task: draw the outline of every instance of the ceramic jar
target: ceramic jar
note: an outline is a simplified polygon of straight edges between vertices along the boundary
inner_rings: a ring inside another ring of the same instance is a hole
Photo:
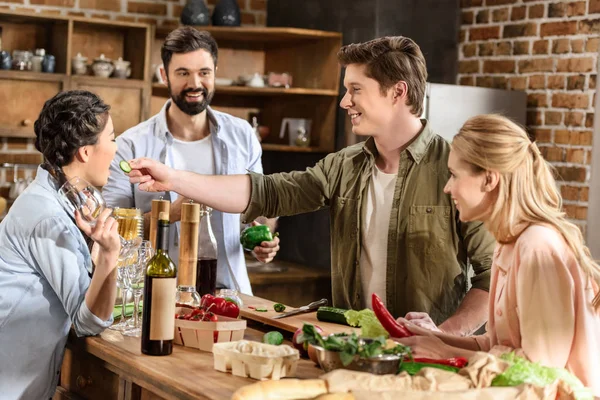
[[[82,54],[78,52],[76,56],[72,58],[72,63],[71,65],[72,69],[72,73],[75,75],[86,75],[87,73],[87,57],[83,56],[82,55]]]
[[[122,79],[127,79],[131,74],[131,70],[130,63],[131,62],[123,60],[120,56],[117,60],[113,61],[114,67],[114,77]]]
[[[106,58],[104,54],[101,54],[100,57],[95,58],[92,67],[95,76],[107,78],[113,73],[114,67],[110,59]]]
[[[212,17],[212,21],[213,25],[218,26],[241,26],[241,17],[240,10],[237,3],[237,0],[220,0],[220,2],[215,6]]]
[[[210,13],[204,1],[205,0],[188,0],[181,14],[180,19],[182,24],[186,25],[205,26],[210,24]]]

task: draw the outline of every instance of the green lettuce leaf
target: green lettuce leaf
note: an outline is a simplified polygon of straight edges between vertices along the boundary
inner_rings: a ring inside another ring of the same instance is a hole
[[[380,336],[389,337],[388,332],[383,327],[371,309],[364,309],[360,311],[352,310],[345,311],[344,315],[349,325],[356,327],[357,326],[361,326],[361,337],[366,338],[375,338]]]
[[[534,363],[516,355],[512,352],[501,355],[503,356],[499,357],[510,364],[509,368],[493,379],[491,386],[516,386],[525,383],[527,383],[542,387],[551,384],[558,379],[562,380],[570,386],[574,391],[576,399],[581,400],[594,399],[591,390],[585,387],[579,379],[563,368],[556,368],[543,366],[538,363]]]

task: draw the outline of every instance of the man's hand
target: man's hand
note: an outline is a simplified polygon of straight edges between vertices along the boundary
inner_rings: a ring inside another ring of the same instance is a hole
[[[260,246],[257,246],[253,249],[252,253],[256,259],[264,263],[267,263],[273,260],[280,248],[279,243],[280,242],[279,237],[275,237],[272,241],[266,241],[262,242]],[[254,220],[252,223],[253,226],[262,225]]]
[[[405,319],[409,321],[415,325],[420,327],[426,329],[430,330],[434,332],[442,332],[427,313],[419,312],[410,312],[406,314]]]
[[[410,337],[398,339],[396,338],[393,340],[411,348],[412,356],[416,358],[425,357],[423,358],[443,359],[461,356],[464,354],[465,350],[455,348],[446,344],[440,339],[435,336],[414,336]]]
[[[171,168],[155,160],[147,158],[139,158],[129,161],[132,171],[128,173],[129,177],[130,183],[139,183],[139,189],[143,191],[154,192],[163,192],[172,190],[173,182],[172,178],[175,171]]]

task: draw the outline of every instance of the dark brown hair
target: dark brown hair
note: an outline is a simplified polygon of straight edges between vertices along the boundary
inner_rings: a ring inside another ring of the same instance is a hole
[[[206,50],[212,57],[216,68],[217,65],[218,53],[218,47],[216,42],[209,32],[204,31],[200,31],[194,28],[188,26],[184,26],[176,29],[169,33],[164,42],[161,48],[161,56],[165,70],[168,74],[168,67],[173,54],[181,54],[190,52],[201,49]]]
[[[412,39],[400,36],[378,38],[364,43],[350,44],[342,47],[337,54],[338,60],[343,67],[352,64],[366,65],[366,75],[379,83],[381,92],[383,96],[393,86],[400,81],[406,82],[408,89],[407,105],[411,107],[411,111],[414,115],[421,116],[423,109],[423,101],[425,93],[427,77],[427,72],[425,59],[419,47]]]

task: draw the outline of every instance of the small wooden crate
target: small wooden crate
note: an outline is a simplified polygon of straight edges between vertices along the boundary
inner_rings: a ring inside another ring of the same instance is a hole
[[[215,331],[217,335],[217,343],[236,341],[243,339],[247,323],[246,320],[230,318],[223,316],[218,316],[218,322],[200,321],[192,321],[179,319],[175,319],[175,326],[174,343],[177,344],[198,349],[202,351],[212,352],[215,341]],[[176,314],[186,314],[191,313],[192,309],[182,308],[176,308]]]

